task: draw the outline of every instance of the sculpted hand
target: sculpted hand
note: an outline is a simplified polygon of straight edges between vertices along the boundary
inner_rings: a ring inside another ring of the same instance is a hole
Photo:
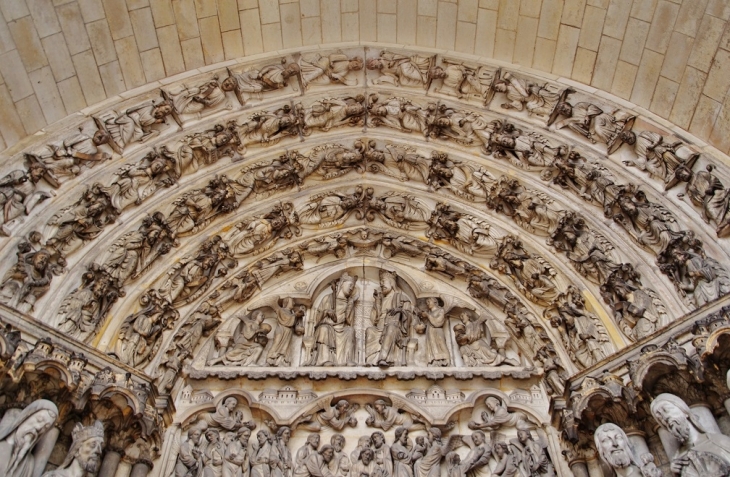
[[[688,457],[684,456],[685,457],[674,459],[670,466],[671,471],[679,476],[681,474],[684,467],[689,465],[689,461]]]

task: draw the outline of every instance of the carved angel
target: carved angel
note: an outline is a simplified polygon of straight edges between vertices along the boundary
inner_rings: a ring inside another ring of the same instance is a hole
[[[339,144],[327,144],[314,147],[307,160],[307,165],[305,166],[306,176],[315,171],[321,175],[323,179],[327,180],[345,175],[353,169],[360,173],[364,172],[365,162],[365,145],[359,140],[354,143],[353,148],[347,148]]]
[[[427,118],[429,114],[427,108],[423,108],[404,98],[396,97],[391,97],[381,101],[377,94],[371,94],[368,99],[368,116],[367,123],[368,127],[376,127],[383,126],[405,132],[419,132],[426,138],[429,133]],[[432,103],[427,107],[436,108],[436,104]]]
[[[605,143],[609,154],[613,153],[625,142],[632,145],[636,142],[636,136],[631,130],[635,120],[635,116],[628,112],[621,109],[608,112],[594,103],[580,102],[574,105],[562,100],[556,107],[557,116],[565,116],[565,118],[555,123],[555,129],[561,129],[566,127],[585,137],[594,144],[598,142]]]
[[[446,240],[461,251],[472,255],[476,253],[491,256],[498,250],[497,239],[491,235],[491,225],[473,216],[454,211],[446,203],[438,203],[428,220],[430,227],[426,234],[431,240]]]
[[[341,233],[332,234],[309,240],[299,245],[299,249],[311,255],[321,258],[331,254],[340,259],[345,257],[348,246],[347,238]]]
[[[239,101],[242,106],[246,104],[246,94],[261,99],[264,92],[278,90],[286,87],[289,83],[289,78],[297,76],[299,72],[299,65],[292,63],[288,65],[283,57],[280,63],[267,65],[259,69],[251,69],[237,73],[228,69],[229,76],[222,81],[221,85],[222,91],[234,91]]]
[[[315,53],[315,54],[302,56],[299,63],[301,78],[304,88],[308,89],[310,85],[327,85],[339,83],[348,86],[353,86],[358,84],[358,80],[354,75],[350,74],[353,71],[360,71],[363,67],[363,62],[361,58],[357,57],[350,58],[346,55],[342,53],[335,53],[325,56]]]
[[[222,363],[227,366],[256,366],[268,342],[267,336],[272,329],[270,325],[264,322],[265,317],[262,311],[258,310],[249,316],[240,314],[235,317],[240,321],[232,337],[225,335],[220,331],[216,337],[217,347],[215,351],[215,356],[210,358],[207,363],[210,366]],[[229,347],[229,339],[233,340]]]
[[[138,142],[142,143],[155,136],[161,131],[155,126],[167,123],[167,116],[171,115],[173,111],[172,105],[166,101],[157,103],[150,101],[131,107],[120,113],[113,111],[102,116],[99,121],[110,134],[115,151],[121,154],[128,145]]]
[[[180,141],[184,142],[177,151],[176,158],[178,164],[177,168],[183,173],[189,171],[196,172],[200,167],[214,164],[223,157],[230,157],[233,162],[243,159],[242,155],[246,152],[238,133],[238,126],[233,119],[225,125],[216,124],[212,129],[187,135]],[[165,145],[160,149],[165,152]],[[171,156],[170,152],[166,153]]]
[[[232,107],[227,100],[226,94],[221,88],[216,77],[209,81],[193,86],[181,85],[170,90],[162,90],[162,95],[173,107],[173,116],[179,124],[181,121],[180,115],[195,115],[198,117],[207,110],[212,110],[218,107],[225,107],[230,109]]]
[[[571,284],[566,291],[559,294],[545,310],[544,315],[550,322],[553,327],[559,329],[562,340],[572,359],[586,369],[603,360],[611,350],[608,334],[604,326],[596,315],[588,311],[585,306],[585,302],[579,290]]]
[[[380,52],[379,57],[368,59],[366,63],[368,70],[379,70],[380,76],[372,81],[373,85],[389,84],[395,86],[418,87],[427,87],[429,80],[429,71],[433,63],[434,56],[407,55],[391,52],[385,50]]]
[[[292,212],[293,205],[289,203],[276,206],[262,216],[256,216],[238,223],[235,228],[228,236],[226,240],[230,245],[232,257],[241,257],[253,253],[259,253],[271,247],[280,238],[289,239],[301,233],[297,227],[298,219],[297,214]]]
[[[466,276],[471,271],[475,269],[471,264],[441,250],[435,249],[428,254],[425,259],[425,269],[429,271],[437,271],[443,273],[448,276],[453,280],[456,276]]]
[[[473,430],[494,431],[504,426],[512,427],[522,424],[527,424],[527,417],[523,412],[519,411],[510,412],[505,402],[499,398],[494,396],[490,396],[485,399],[486,410],[481,413],[482,422],[472,421],[468,422],[468,427]]]
[[[370,202],[373,198],[374,190],[370,188],[365,189],[358,185],[351,193],[334,192],[324,193],[313,197],[311,201],[298,211],[298,215],[302,223],[307,224],[316,224],[322,227],[343,223],[351,214],[355,213],[358,220],[361,220],[372,214],[369,209]]]
[[[228,245],[219,236],[215,236],[203,243],[195,254],[185,257],[168,270],[166,280],[159,289],[159,293],[175,306],[189,303],[194,300],[207,290],[214,278],[226,275],[228,269],[233,269],[237,262],[232,259]]]
[[[546,83],[542,85],[516,76],[510,72],[505,72],[501,77],[497,76],[494,85],[494,91],[505,94],[509,102],[501,104],[502,109],[513,109],[517,111],[527,110],[530,115],[534,114],[538,116],[546,116],[550,115],[560,99],[560,92],[554,87]]]
[[[152,151],[143,157],[138,163],[125,165],[116,172],[114,182],[106,189],[111,198],[112,204],[118,213],[133,205],[139,205],[158,190],[176,184],[181,175],[179,164],[175,158],[164,149],[158,151]]]
[[[24,215],[28,215],[36,205],[51,197],[47,192],[36,190],[37,184],[48,175],[46,167],[32,158],[32,156],[26,156],[26,170],[14,170],[0,179],[0,206],[3,212],[2,231],[3,235],[10,235],[7,226],[15,220]]]
[[[363,124],[365,115],[364,96],[360,95],[356,97],[332,98],[328,98],[317,101],[305,108],[301,103],[296,104],[297,111],[301,118],[303,135],[307,136],[311,134],[313,130],[320,130],[327,133],[331,129],[347,125],[355,127]]]
[[[478,315],[471,312],[465,311],[460,314],[461,323],[453,327],[456,342],[459,346],[460,354],[465,365],[471,367],[508,365],[517,367],[520,363],[519,356],[507,344],[511,337],[504,325],[486,315]]]
[[[283,138],[289,136],[295,136],[299,134],[299,119],[295,111],[294,112],[288,104],[272,112],[260,111],[252,114],[248,120],[240,125],[238,129],[238,133],[244,146],[245,145],[259,144],[268,145],[273,145]]]
[[[489,101],[492,91],[492,85],[495,76],[495,72],[489,68],[484,66],[474,67],[444,59],[443,61],[446,67],[436,67],[431,70],[431,77],[434,79],[443,79],[442,86],[434,91],[461,99],[463,98],[477,100],[482,102],[486,105]]]
[[[569,151],[566,145],[553,145],[543,136],[534,132],[525,132],[510,123],[505,123],[491,136],[490,148],[496,157],[505,157],[515,165],[529,170],[535,168],[540,169],[552,165],[556,158],[563,156]]]
[[[248,194],[247,188],[223,175],[211,180],[205,188],[191,191],[184,194],[173,202],[175,207],[168,217],[167,221],[178,237],[195,233],[201,230],[206,226],[219,214],[230,212],[236,209]]]
[[[99,236],[107,225],[114,222],[119,214],[113,206],[112,199],[107,189],[101,183],[96,183],[86,189],[76,203],[63,209],[48,221],[48,225],[57,226],[55,234],[47,241],[47,245],[63,255],[67,255],[78,248],[84,243],[94,239]]]
[[[556,272],[545,260],[526,251],[521,241],[514,236],[508,235],[503,238],[495,256],[490,263],[490,267],[511,277],[522,293],[531,300],[545,306],[557,296],[558,292],[555,280]]]
[[[552,201],[542,194],[535,191],[530,191],[523,187],[516,179],[510,179],[503,176],[496,182],[492,183],[487,192],[487,206],[512,218],[520,226],[531,232],[546,236],[555,229],[559,218],[559,212],[550,207]]]
[[[284,367],[292,365],[292,341],[294,334],[302,335],[304,331],[303,324],[303,320],[306,313],[306,307],[303,305],[296,305],[293,298],[289,297],[282,299],[278,296],[270,302],[269,306],[275,310],[277,318],[276,327],[274,331],[273,342],[267,353],[266,361],[267,365]]]
[[[319,432],[324,428],[328,428],[334,431],[342,431],[347,426],[352,427],[356,427],[358,422],[356,417],[353,414],[359,409],[359,405],[355,404],[343,399],[338,401],[333,405],[331,404],[332,396],[326,396],[318,401],[312,408],[312,412],[301,417],[295,420],[291,427],[293,429],[301,429],[314,432]]]
[[[111,155],[99,150],[99,146],[107,143],[112,144],[109,134],[102,128],[97,129],[91,137],[84,132],[83,128],[79,128],[79,132],[64,139],[59,143],[49,144],[31,154],[26,154],[26,162],[34,162],[43,165],[46,170],[45,177],[48,183],[57,188],[61,183],[80,174],[86,168],[94,167],[97,163],[112,159]]]
[[[423,418],[404,409],[406,403],[400,403],[393,400],[392,404],[382,399],[378,399],[372,404],[366,404],[364,409],[368,412],[369,416],[365,421],[368,426],[379,428],[386,432],[392,428],[401,427],[411,431],[425,428],[426,424]]]

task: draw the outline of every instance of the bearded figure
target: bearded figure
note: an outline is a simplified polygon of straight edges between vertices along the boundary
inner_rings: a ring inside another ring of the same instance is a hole
[[[667,393],[662,393],[651,402],[651,413],[659,424],[673,435],[681,445],[671,457],[671,471],[682,477],[717,477],[730,475],[730,437],[720,434],[707,431],[683,400],[675,395]]]
[[[651,477],[657,474],[656,467],[645,464],[640,464],[638,460],[630,447],[628,438],[623,430],[613,423],[607,423],[598,427],[594,434],[595,443],[601,459],[613,470],[617,477]]]
[[[77,423],[72,432],[73,441],[64,461],[57,469],[45,473],[42,477],[90,477],[95,475],[99,468],[101,461],[101,457],[104,441],[104,428],[102,423],[98,420],[91,426],[85,427],[81,423]]]

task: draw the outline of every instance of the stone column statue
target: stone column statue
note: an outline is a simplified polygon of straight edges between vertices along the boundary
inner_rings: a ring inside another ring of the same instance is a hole
[[[671,469],[674,473],[683,477],[688,476],[716,477],[730,475],[730,437],[717,433],[708,432],[696,416],[682,399],[672,394],[664,393],[657,396],[651,403],[651,412],[657,422],[679,441],[680,446],[671,458]]]
[[[617,477],[661,477],[662,473],[656,467],[653,463],[653,458],[649,459],[650,455],[645,459],[642,454],[642,459],[641,463],[630,447],[628,438],[623,430],[618,426],[612,423],[607,423],[598,427],[594,434],[595,443],[601,459],[606,464],[614,471]]]
[[[23,410],[15,409],[8,410],[0,423],[0,475],[8,477],[33,477],[37,472],[36,466],[41,468],[45,466],[47,458],[36,461],[33,451],[40,439],[50,430],[58,415],[58,410],[55,404],[47,400],[40,399],[33,402]]]
[[[104,442],[104,427],[100,421],[96,421],[93,425],[87,427],[78,422],[72,432],[73,441],[64,462],[56,469],[45,473],[42,477],[89,477],[95,475],[100,466],[102,450]]]

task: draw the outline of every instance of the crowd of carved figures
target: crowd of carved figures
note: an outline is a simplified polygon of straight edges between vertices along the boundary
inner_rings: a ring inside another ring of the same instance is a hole
[[[168,468],[175,477],[195,475],[236,476],[268,476],[272,475],[306,477],[382,477],[439,476],[445,473],[453,477],[491,473],[507,476],[555,476],[555,471],[545,441],[536,431],[536,426],[521,412],[511,412],[500,398],[487,398],[487,409],[481,416],[484,422],[470,422],[473,432],[467,436],[449,432],[453,425],[443,428],[431,426],[420,416],[407,412],[381,398],[366,406],[369,415],[365,422],[369,428],[356,442],[349,442],[343,433],[346,428],[358,426],[358,418],[353,415],[359,406],[343,399],[323,406],[320,410],[287,426],[279,426],[268,420],[260,429],[254,421],[245,421],[236,397],[229,397],[219,402],[215,412],[201,414],[179,439],[176,453],[170,456]],[[302,444],[297,448],[289,443],[295,436]],[[504,432],[516,435],[510,438]]]

